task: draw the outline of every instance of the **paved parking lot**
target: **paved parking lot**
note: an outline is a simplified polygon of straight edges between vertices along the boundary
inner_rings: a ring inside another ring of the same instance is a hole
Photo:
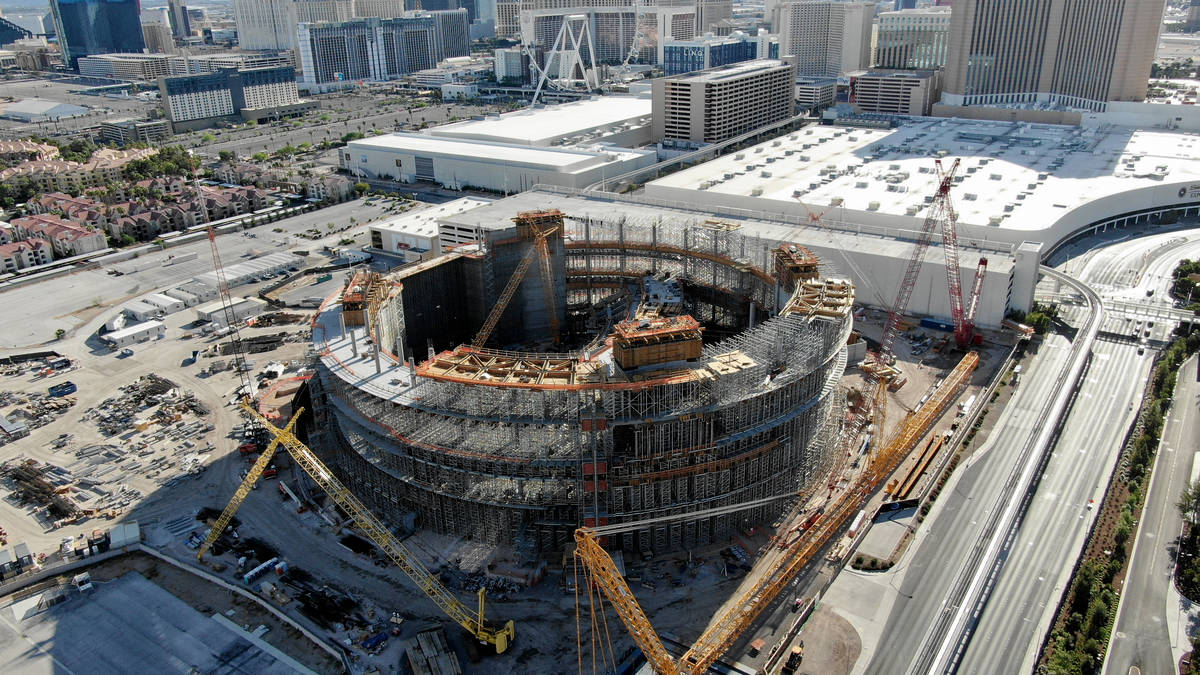
[[[52,343],[58,327],[73,333],[99,317],[113,314],[115,308],[135,297],[188,281],[197,275],[213,269],[208,239],[201,240],[96,269],[79,272],[20,287],[0,290],[0,302],[5,308],[6,321],[0,323],[0,348],[33,347]],[[368,205],[361,198],[254,228],[248,232],[220,235],[217,240],[223,263],[228,265],[251,256],[280,251],[304,250],[311,253],[304,264],[321,264],[326,260],[319,255],[324,245],[336,246],[343,237],[364,231],[369,220],[385,216],[387,201],[380,200]],[[295,235],[314,226],[330,235],[313,242]],[[197,259],[163,267],[168,255],[178,255],[196,252]],[[232,289],[235,296],[254,295],[259,287],[251,285]],[[123,272],[123,277],[107,274],[113,269]],[[357,241],[359,247],[368,242],[361,235]],[[336,232],[342,227],[353,225],[348,232]]]

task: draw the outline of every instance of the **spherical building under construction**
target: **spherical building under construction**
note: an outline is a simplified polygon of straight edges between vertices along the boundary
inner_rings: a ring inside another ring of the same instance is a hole
[[[817,259],[800,245],[763,238],[722,222],[677,218],[644,223],[572,217],[554,210],[519,213],[505,200],[489,206],[471,236],[479,242],[387,275],[359,273],[320,309],[312,337],[321,363],[313,387],[318,433],[314,443],[334,471],[378,514],[395,522],[412,513],[421,527],[506,545],[530,555],[561,549],[580,525],[632,523],[659,518],[609,538],[609,546],[656,553],[728,541],[742,523],[770,522],[791,496],[824,488],[843,408],[837,386],[844,369],[854,290],[845,280],[822,278]],[[721,508],[756,503],[746,510]]]

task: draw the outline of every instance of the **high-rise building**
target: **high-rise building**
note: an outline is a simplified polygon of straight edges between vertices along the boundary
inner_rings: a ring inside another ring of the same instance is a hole
[[[234,18],[238,33],[238,44],[242,49],[263,50],[282,50],[293,49],[295,45],[298,14],[293,0],[233,0],[232,6]]]
[[[406,0],[354,0],[354,17],[359,18],[393,18],[403,16],[406,10]]]
[[[201,74],[159,77],[159,87],[165,113],[175,132],[209,126],[217,120],[239,116],[243,119],[258,119],[278,115],[291,114],[314,106],[299,99],[295,78],[295,71],[290,67],[230,69]]]
[[[974,105],[1032,103],[1053,104],[1092,110],[1103,110],[1107,101],[1144,101],[1165,5],[1159,0],[958,0],[952,13],[950,42],[943,87],[942,103],[949,105]]]
[[[941,8],[925,8],[881,13],[879,17],[875,57],[875,65],[880,68],[891,69],[936,69],[945,67],[950,36],[951,10]]]
[[[191,31],[189,15],[187,8],[183,5],[183,0],[168,0],[168,5],[169,21],[172,31],[174,37],[179,38],[187,37],[191,35]]]
[[[875,4],[863,2],[837,2],[824,0],[813,2],[787,2],[774,5],[772,12],[772,32],[779,34],[780,56],[796,56],[797,74],[835,77],[845,72],[864,69],[870,65],[871,43]]]
[[[894,9],[897,11],[910,9],[914,9],[918,6],[916,0],[895,0]]]
[[[716,143],[790,117],[794,114],[794,93],[795,69],[791,64],[778,60],[755,60],[687,74],[651,80],[653,105],[652,136],[654,140],[696,145]]]
[[[308,90],[321,91],[346,83],[364,80],[384,80],[436,66],[440,39],[436,20],[430,12],[389,19],[361,18],[345,22],[316,24],[302,23],[297,28],[298,51],[302,73],[301,83]]]
[[[470,55],[469,17],[467,9],[463,8],[423,12],[432,16],[436,27],[437,42],[436,51],[436,61],[448,58]]]
[[[929,116],[933,104],[937,102],[939,71],[927,70],[884,71],[880,70],[849,74],[849,102],[856,112],[863,113],[915,116]]]
[[[739,31],[733,33],[729,36],[720,37],[709,34],[694,40],[668,40],[664,46],[664,57],[661,64],[664,72],[667,76],[702,70],[757,59],[778,58],[779,42],[764,29],[760,29],[757,35],[751,37]]]
[[[580,50],[586,54],[592,48],[599,63],[618,64],[623,62],[637,43],[635,58],[642,63],[661,63],[663,46],[667,40],[692,40],[698,35],[700,4],[695,0],[663,0],[644,2],[628,0],[521,0],[519,7],[519,27],[517,31],[524,43],[551,51],[566,16],[583,15],[587,17],[591,44],[585,39]],[[497,36],[508,30],[500,18],[497,24]],[[639,31],[643,37],[638,41]]]
[[[147,51],[152,54],[173,54],[175,50],[174,38],[169,25],[157,22],[142,22],[141,28]]]
[[[496,81],[502,85],[515,85],[526,84],[531,81],[530,60],[525,51],[519,47],[509,47],[511,48],[494,49],[494,56],[493,65]]]
[[[136,27],[140,24],[140,9],[139,0],[50,0],[51,12],[53,16],[59,43],[68,66],[75,69],[78,58],[90,55],[112,53],[140,53],[145,47],[143,35]]]

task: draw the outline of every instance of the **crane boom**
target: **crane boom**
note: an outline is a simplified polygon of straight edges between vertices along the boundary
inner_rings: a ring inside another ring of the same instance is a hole
[[[755,584],[738,598],[729,610],[716,617],[688,652],[677,661],[670,657],[607,553],[599,544],[595,528],[576,529],[577,555],[601,590],[613,605],[654,669],[661,675],[701,675],[730,648],[766,607],[770,605],[804,567],[815,559],[869,497],[900,464],[916,442],[924,436],[966,384],[979,362],[978,353],[968,352],[933,395],[882,447],[862,477],[856,489],[845,492],[831,506],[824,517],[787,551],[777,557]]]
[[[902,278],[895,301],[890,309],[880,346],[879,359],[882,364],[889,364],[892,360],[894,343],[899,331],[900,324],[906,311],[935,228],[941,221],[942,208],[950,208],[947,198],[960,162],[956,159],[949,170],[943,170],[940,160],[936,160],[939,182],[930,213],[925,220]],[[947,270],[951,267],[948,261]],[[961,308],[961,294],[959,304]]]
[[[554,290],[553,273],[547,237],[541,236],[536,241],[536,246],[540,263],[539,267],[548,315],[549,326],[552,339],[556,344],[560,341],[559,330],[559,322],[557,306]]]
[[[275,436],[264,450],[243,479],[237,490],[220,515],[197,552],[197,560],[203,560],[204,556],[221,535],[240,507],[245,498],[254,487],[273,457],[280,443],[280,439]],[[288,432],[292,431],[303,410],[299,407],[285,428]]]
[[[293,459],[342,510],[352,518],[356,526],[398,566],[443,612],[482,642],[492,644],[498,653],[504,652],[515,637],[515,626],[511,620],[499,628],[489,627],[483,616],[485,591],[481,588],[478,595],[479,602],[478,611],[473,612],[447,589],[353,493],[349,491],[303,442],[299,440],[289,428],[279,429],[264,417],[245,399],[241,407],[261,424],[286,449]]]
[[[520,284],[523,280],[533,259],[538,253],[538,248],[535,244],[526,252],[503,290],[485,321],[472,341],[472,345],[476,347],[483,347],[491,335]]]
[[[974,329],[974,322],[978,306],[979,300],[987,270],[987,259],[984,257],[980,257],[977,267],[974,281],[970,297],[967,304],[966,313],[964,319],[964,324],[968,335],[967,340],[973,339]]]

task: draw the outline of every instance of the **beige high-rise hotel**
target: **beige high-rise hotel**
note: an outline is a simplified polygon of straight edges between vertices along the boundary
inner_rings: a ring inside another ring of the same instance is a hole
[[[984,105],[1030,103],[1044,103],[1101,111],[1108,101],[1144,101],[1164,8],[1165,0],[956,0],[953,6],[950,42],[941,102],[948,105]]]

